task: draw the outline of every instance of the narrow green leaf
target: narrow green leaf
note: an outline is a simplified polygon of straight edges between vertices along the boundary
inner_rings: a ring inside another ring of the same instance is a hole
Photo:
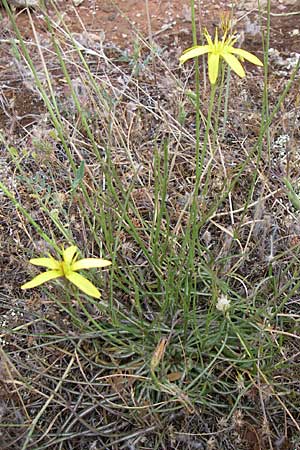
[[[288,179],[289,178],[284,178],[283,180],[288,191],[287,193],[289,199],[296,210],[300,210],[300,199],[299,195],[297,195],[291,183]]]
[[[82,160],[79,167],[76,171],[75,177],[71,187],[71,191],[73,191],[78,187],[82,180],[84,176],[84,172],[85,164],[84,160]]]

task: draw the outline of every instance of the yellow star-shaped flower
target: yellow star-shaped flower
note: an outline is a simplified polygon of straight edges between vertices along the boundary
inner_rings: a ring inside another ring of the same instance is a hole
[[[99,268],[110,266],[111,262],[107,260],[99,258],[88,258],[77,260],[79,255],[77,246],[72,246],[62,250],[62,260],[57,260],[52,257],[44,258],[34,258],[29,261],[32,264],[38,266],[45,267],[49,270],[38,275],[30,281],[21,286],[21,289],[28,289],[36,287],[50,280],[62,277],[64,277],[75,285],[86,294],[96,298],[100,298],[100,293],[96,287],[91,282],[81,275],[76,272],[80,269]]]
[[[218,76],[220,59],[223,58],[235,73],[241,77],[245,77],[245,71],[239,60],[235,55],[239,56],[242,60],[245,59],[258,66],[263,66],[263,63],[254,55],[249,52],[242,49],[233,47],[233,46],[236,41],[234,34],[229,36],[225,33],[221,41],[218,38],[218,32],[216,28],[214,42],[206,29],[204,33],[208,45],[194,46],[184,51],[180,59],[181,64],[192,58],[208,53],[208,65],[209,79],[211,84],[215,84]]]

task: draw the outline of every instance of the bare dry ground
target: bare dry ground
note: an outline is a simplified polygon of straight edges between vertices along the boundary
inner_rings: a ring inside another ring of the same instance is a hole
[[[247,415],[237,410],[229,422],[196,413],[184,398],[180,400],[186,406],[159,424],[156,415],[145,411],[146,403],[134,418],[127,413],[121,417],[105,398],[129,400],[135,381],[129,380],[116,371],[113,378],[105,378],[114,359],[109,348],[100,348],[92,341],[100,336],[87,336],[81,348],[66,318],[44,294],[31,293],[25,297],[19,287],[28,275],[27,248],[41,254],[46,246],[19,210],[13,209],[10,201],[0,191],[0,297],[1,325],[4,330],[18,329],[18,333],[2,332],[0,359],[0,416],[7,426],[0,430],[0,448],[14,450],[50,448],[60,450],[112,448],[116,449],[189,448],[297,450],[300,418],[299,405],[290,405],[280,413],[273,409],[267,384],[253,387],[246,395]],[[139,165],[144,186],[137,185],[132,193],[132,200],[142,216],[147,218],[153,204],[154,193],[150,186],[154,176],[152,148],[167,135],[173,145],[177,147],[173,123],[167,130],[160,114],[165,113],[178,118],[178,106],[181,98],[172,74],[181,77],[177,58],[185,48],[191,45],[191,15],[188,0],[149,0],[150,23],[144,2],[140,0],[85,0],[76,7],[72,1],[56,0],[61,17],[51,4],[47,4],[47,12],[59,27],[62,18],[78,43],[84,47],[92,69],[99,78],[110,79],[110,89],[127,89],[124,74],[131,74],[135,38],[145,41],[139,49],[139,100],[145,109],[138,116],[134,101],[124,95],[117,117]],[[11,40],[15,33],[4,8],[2,13],[0,76],[0,130],[2,137],[0,152],[0,177],[16,194],[17,199],[33,216],[39,225],[51,230],[52,226],[34,194],[42,195],[54,213],[58,204],[69,204],[65,188],[69,168],[63,150],[51,126],[48,113],[25,64]],[[300,241],[300,221],[298,212],[287,202],[287,193],[280,181],[288,170],[293,180],[299,180],[300,117],[298,79],[274,121],[271,132],[272,162],[264,156],[259,174],[258,191],[249,214],[243,215],[241,198],[251,182],[251,166],[241,185],[232,193],[235,220],[242,223],[240,238],[249,248],[247,259],[239,269],[245,278],[252,280],[254,292],[262,273],[268,273],[267,256],[273,254],[272,243],[276,242],[275,253],[288,252],[282,265],[274,265],[275,274],[283,287],[290,254],[297,254]],[[261,103],[262,74],[249,66],[249,78],[232,84],[227,131],[212,173],[215,182],[210,197],[217,196],[224,177],[231,178],[259,132]],[[272,6],[271,20],[269,94],[270,108],[274,106],[299,56],[300,40],[299,24],[300,1],[282,0]],[[170,221],[177,233],[184,224],[183,201],[188,191],[187,180],[192,178],[194,115],[191,105],[186,110],[186,146],[176,159],[174,187],[169,195]],[[68,135],[73,136],[79,162],[82,157],[89,163],[89,148],[84,130],[75,130],[76,112],[68,87],[55,56],[49,50],[46,61],[60,108],[69,124]],[[236,28],[239,32],[242,46],[262,57],[260,26],[265,27],[266,15],[260,17],[254,1],[240,1],[235,6]],[[200,238],[210,247],[212,258],[227,257],[231,241],[232,224],[230,210],[218,212]],[[78,363],[68,376],[68,385],[60,390],[48,416],[38,426],[38,440],[23,447],[27,424],[32,422],[49,394],[65,375],[68,357],[74,347],[79,350]],[[17,24],[30,49],[37,40],[44,49],[51,48],[51,38],[41,11],[16,10]],[[292,339],[285,347],[288,369],[275,375],[279,385],[299,393],[299,341]],[[104,144],[103,130],[106,118],[98,120],[93,114],[95,106],[81,84],[80,74],[74,70],[73,85],[90,120],[101,149]],[[230,10],[230,2],[200,1],[199,23],[212,30],[224,12]],[[116,145],[113,157],[124,187],[132,175],[126,152]],[[80,225],[80,213],[77,208],[78,197],[68,212],[76,241],[89,249],[88,240]],[[143,261],[128,236],[123,236],[122,256],[142,265]],[[147,61],[149,43],[154,41],[161,50],[160,58],[167,65],[157,64],[155,74]],[[300,317],[299,293],[296,289],[283,313]],[[90,161],[88,183],[102,182],[98,167]],[[102,51],[114,64],[113,68],[102,66],[93,54],[93,50]],[[47,185],[49,165],[55,174],[56,198]],[[93,425],[94,418],[103,415],[100,440]],[[169,440],[154,448],[154,435],[167,434]],[[42,76],[43,63],[38,52],[32,54],[33,59]],[[16,161],[21,161],[28,178],[17,175]],[[253,213],[256,223],[251,230],[251,240],[247,241],[247,224],[251,222]],[[50,337],[46,347],[35,339],[38,334]],[[35,324],[32,333],[22,333],[22,327],[31,322]],[[37,349],[33,363],[28,357],[31,346]],[[56,424],[64,440],[55,441]],[[151,99],[161,107],[157,116]],[[299,325],[287,331],[299,335]],[[27,389],[26,379],[33,379],[33,385]],[[268,411],[261,412],[262,397]],[[6,354],[15,354],[15,360],[7,359]],[[96,389],[103,389],[100,400]],[[223,273],[229,269],[224,262]],[[41,316],[45,322],[36,319]]]
[[[106,48],[132,51],[135,33],[139,33],[149,39],[149,27],[155,40],[161,47],[170,49],[168,57],[176,59],[183,49],[191,45],[191,14],[188,0],[175,0],[169,1],[153,0],[149,2],[150,28],[147,18],[145,2],[137,0],[107,1],[86,0],[76,7],[72,0],[57,0],[57,4],[60,12],[69,29],[78,39],[91,48],[104,44]],[[41,114],[42,104],[26,79],[26,73],[12,56],[10,47],[5,44],[10,35],[12,27],[4,10],[2,10],[2,26],[1,69],[0,75],[1,85],[1,95],[3,107],[0,112],[0,127],[13,133],[15,127],[24,126],[34,123],[34,114]],[[273,61],[284,69],[285,63],[292,53],[297,53],[300,47],[299,22],[299,13],[300,4],[298,0],[275,1],[272,7],[272,15],[270,47],[281,55],[273,55]],[[242,44],[250,50],[256,50],[258,55],[262,54],[258,12],[255,1],[236,2],[236,28],[242,35]],[[201,12],[199,16],[199,24],[209,28],[218,24],[220,16],[231,8],[232,2],[220,1],[205,2],[200,0]],[[18,10],[17,23],[25,39],[33,40],[32,28],[26,12]],[[49,37],[42,16],[33,12],[32,17],[36,31],[41,42],[47,44]],[[58,17],[49,4],[47,12],[52,17]],[[60,76],[55,71],[55,63],[53,62],[53,76]],[[275,82],[280,84],[280,77]],[[261,2],[262,8],[266,2]]]

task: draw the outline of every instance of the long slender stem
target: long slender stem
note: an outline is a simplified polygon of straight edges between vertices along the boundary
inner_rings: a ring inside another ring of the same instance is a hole
[[[195,86],[196,94],[195,105],[196,109],[195,126],[195,140],[196,138],[195,150],[196,178],[189,223],[187,227],[185,241],[188,246],[188,268],[185,281],[185,299],[184,303],[185,317],[185,328],[187,327],[189,307],[191,298],[192,287],[191,282],[191,275],[193,272],[193,265],[195,250],[195,243],[193,239],[194,231],[194,225],[197,208],[197,201],[200,176],[200,157],[202,161],[200,153],[200,88],[199,65],[198,57],[195,60]],[[197,45],[197,28],[195,12],[195,4],[194,0],[191,0],[191,11],[192,27],[193,45]]]
[[[199,66],[199,62],[197,57],[195,60],[195,78],[196,100],[196,138],[195,150],[196,160],[196,168],[198,167],[200,158],[200,85]],[[194,0],[191,0],[191,9],[192,27],[193,45],[197,45],[197,29],[195,13],[195,5]]]

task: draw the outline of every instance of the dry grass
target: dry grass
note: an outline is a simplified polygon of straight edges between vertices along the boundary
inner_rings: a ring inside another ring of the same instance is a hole
[[[262,79],[260,74],[251,72],[243,82],[232,77],[228,117],[224,137],[210,140],[201,183],[206,195],[199,196],[198,220],[199,224],[193,273],[186,270],[189,247],[189,221],[195,174],[195,117],[193,96],[186,91],[193,89],[193,72],[178,71],[176,58],[170,57],[167,49],[151,49],[141,40],[135,54],[129,55],[102,42],[91,49],[79,52],[78,46],[62,27],[54,32],[55,42],[14,45],[16,65],[39,106],[41,113],[14,120],[14,127],[3,130],[1,152],[1,181],[6,190],[0,196],[1,254],[1,308],[2,324],[0,365],[1,391],[2,449],[171,449],[296,449],[299,442],[299,213],[289,201],[283,178],[288,174],[297,192],[299,131],[298,81],[292,84],[261,143],[261,158],[257,157],[261,118]],[[78,295],[67,286],[54,283],[35,291],[21,292],[20,285],[32,275],[28,266],[28,257],[53,251],[52,242],[58,245],[74,241],[84,254],[110,256],[113,261],[113,270],[99,278],[99,272],[92,273],[90,278],[102,288],[103,296],[100,302]],[[269,108],[273,111],[282,92],[282,80],[274,76],[269,79]],[[214,307],[221,292],[226,294],[233,304],[226,318]],[[208,96],[202,95],[201,116],[206,117]],[[13,116],[13,110],[4,95],[7,116]],[[84,178],[80,177],[80,163],[84,163]],[[30,54],[34,61],[28,73],[28,66]]]

